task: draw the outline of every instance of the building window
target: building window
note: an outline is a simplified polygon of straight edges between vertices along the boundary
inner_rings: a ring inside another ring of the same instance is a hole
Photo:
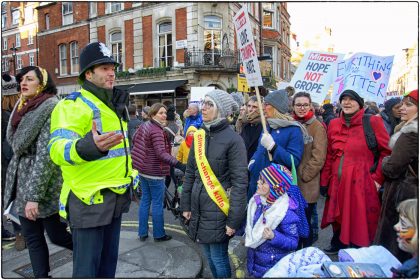
[[[2,72],[5,72],[9,71],[9,60],[7,59],[2,59]]]
[[[21,55],[17,55],[16,58],[16,69],[18,70],[22,69],[23,66],[22,57]]]
[[[90,18],[98,16],[97,15],[97,2],[89,2],[89,14]]]
[[[114,60],[120,64],[118,68],[117,67],[117,71],[122,71],[123,67],[122,62],[122,33],[121,31],[117,31],[110,34],[110,40],[112,53]]]
[[[33,43],[33,36],[32,31],[28,31],[28,45],[34,44]]]
[[[8,42],[7,37],[4,37],[3,40],[3,50],[7,50],[8,48]]]
[[[20,24],[19,23],[20,16],[20,12],[19,10],[16,10],[12,11],[12,25]]]
[[[71,74],[75,74],[79,72],[78,48],[78,44],[77,42],[74,42],[70,43],[70,50],[71,68]]]
[[[50,25],[49,14],[45,14],[45,29],[48,30],[50,29]]]
[[[60,75],[67,75],[67,58],[66,53],[67,55],[66,45],[62,44],[63,45],[59,45],[59,51],[60,69]]]
[[[62,5],[62,11],[63,25],[73,24],[73,3],[71,2],[63,2]]]
[[[287,69],[286,60],[283,56],[282,63],[283,61],[282,65],[283,63],[283,77],[281,78],[286,79],[287,79]]]
[[[211,15],[212,16],[204,16],[204,24],[205,28],[204,33],[204,64],[215,65],[219,64],[220,58],[221,49],[222,29],[222,21],[220,17]]]
[[[172,67],[173,65],[172,41],[172,26],[171,22],[165,22],[160,24],[159,24],[158,28],[159,44],[159,61],[160,67]]]
[[[264,46],[263,51],[264,52],[263,55],[268,55],[270,56],[272,61],[271,64],[271,66],[275,62],[273,49],[275,49],[271,46]],[[274,73],[271,74],[275,74],[275,68],[273,66],[270,68],[272,68],[272,72],[274,72]]]
[[[272,3],[263,3],[263,26],[269,28],[275,28],[274,23],[274,14],[275,16],[274,9],[274,4]]]
[[[29,66],[34,66],[35,65],[34,60],[34,54],[32,53],[30,54],[29,55]]]
[[[25,23],[29,23],[33,21],[33,8],[32,6],[29,6],[25,7],[25,19],[24,17]]]
[[[20,33],[17,33],[16,36],[15,43],[15,47],[21,47],[21,40]]]
[[[1,25],[2,29],[6,27],[7,18],[7,14],[6,12],[2,12],[1,23]],[[5,3],[4,1],[3,3]]]
[[[107,13],[112,13],[117,12],[122,10],[123,4],[122,2],[110,2],[106,3],[107,5],[107,10],[106,8]]]

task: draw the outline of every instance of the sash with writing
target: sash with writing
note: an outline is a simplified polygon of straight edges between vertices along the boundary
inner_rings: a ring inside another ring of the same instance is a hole
[[[205,155],[205,132],[203,129],[199,129],[194,135],[194,146],[195,158],[200,175],[201,178],[207,192],[210,197],[223,212],[227,217],[229,208],[229,201],[223,187],[218,180],[215,175],[209,164],[207,159]]]

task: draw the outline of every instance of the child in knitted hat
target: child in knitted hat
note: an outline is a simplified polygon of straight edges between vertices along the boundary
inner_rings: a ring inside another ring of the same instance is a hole
[[[284,166],[273,163],[261,171],[256,194],[250,200],[248,206],[246,231],[245,232],[245,246],[249,247],[247,265],[249,275],[256,278],[260,278],[282,258],[297,248],[299,239],[298,229],[299,219],[297,212],[299,205],[297,201],[288,195],[289,190],[292,186],[292,176],[290,171]]]

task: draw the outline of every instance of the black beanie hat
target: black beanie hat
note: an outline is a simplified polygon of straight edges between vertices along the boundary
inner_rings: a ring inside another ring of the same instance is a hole
[[[345,96],[347,96],[354,100],[359,104],[360,108],[363,108],[364,104],[364,99],[359,96],[355,91],[351,90],[346,90],[342,92],[339,98],[340,104],[342,100]]]

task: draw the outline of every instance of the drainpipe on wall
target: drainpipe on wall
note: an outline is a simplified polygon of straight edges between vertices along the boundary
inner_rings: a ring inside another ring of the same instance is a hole
[[[259,20],[260,42],[260,54],[258,55],[262,56],[263,54],[263,41],[262,32],[263,28],[262,13],[262,3],[260,2],[258,3],[259,13]]]

